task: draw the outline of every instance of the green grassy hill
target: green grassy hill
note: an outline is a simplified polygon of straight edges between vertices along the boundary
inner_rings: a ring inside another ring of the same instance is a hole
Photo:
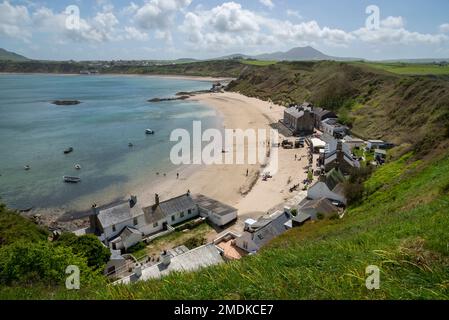
[[[21,61],[21,62],[25,61],[29,61],[29,59],[21,55],[17,54],[13,52],[8,51],[4,49],[0,48],[0,62],[1,60],[10,61],[17,61],[15,62]]]

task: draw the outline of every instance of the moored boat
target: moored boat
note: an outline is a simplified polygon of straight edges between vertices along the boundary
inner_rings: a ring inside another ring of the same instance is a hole
[[[68,154],[74,151],[73,147],[71,147],[69,148],[65,150],[64,149],[64,154]]]
[[[69,176],[65,176],[63,177],[64,181],[64,182],[69,183],[77,183],[81,182],[81,178],[77,177]]]
[[[74,166],[76,170],[80,170],[81,169],[81,165],[77,164]]]
[[[145,132],[147,135],[152,135],[156,133],[154,131],[150,129],[146,129]]]

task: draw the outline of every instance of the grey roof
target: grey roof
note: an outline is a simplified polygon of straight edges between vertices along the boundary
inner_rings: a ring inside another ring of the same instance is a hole
[[[311,219],[312,218],[311,215],[303,213],[299,213],[297,216],[292,218],[292,220],[299,223],[303,223]]]
[[[130,236],[130,235],[134,235],[133,234],[142,236],[142,232],[134,228],[128,226],[123,229],[123,230],[120,234],[120,235],[122,238],[123,239]]]
[[[299,211],[303,210],[307,210],[311,209],[315,210],[316,213],[324,213],[328,214],[337,212],[338,210],[328,199],[322,198],[323,199],[313,200],[309,200],[299,208]]]
[[[341,172],[340,170],[334,168],[326,174],[326,184],[330,190],[333,190],[337,185],[346,181],[346,180],[344,176]]]
[[[344,197],[345,197],[344,185],[343,183],[339,183],[339,184],[335,186],[332,190],[332,192],[333,192]]]
[[[121,202],[99,210],[98,218],[103,228],[106,228],[120,223],[126,221],[143,214],[142,209],[136,205],[131,209],[129,201],[121,201]]]
[[[221,216],[225,216],[231,213],[233,213],[237,211],[237,209],[235,208],[213,199],[201,194],[197,194],[199,195],[194,195],[193,198],[194,202],[201,208],[211,211],[217,215]]]
[[[298,107],[293,107],[286,109],[285,112],[290,115],[296,118],[300,118],[304,116],[304,111],[302,110]]]
[[[140,280],[145,281],[145,280],[161,278],[173,272],[194,271],[206,267],[223,263],[224,261],[218,250],[214,244],[207,244],[207,245],[199,247],[175,256],[171,258],[170,265],[166,266],[161,263],[156,265],[151,266],[142,270],[142,275],[139,279],[134,275],[122,279],[117,282],[124,284]]]
[[[184,212],[190,209],[195,209],[196,205],[192,198],[189,194],[185,194],[159,203],[159,205],[153,205],[142,209],[145,214],[145,218],[147,223],[153,223],[169,217],[175,213]]]
[[[290,213],[280,211],[268,216],[264,216],[258,219],[256,223],[250,226],[250,228],[248,232],[252,233],[252,240],[260,247],[262,246],[274,238],[284,233],[287,229],[285,223],[289,221],[292,217]]]

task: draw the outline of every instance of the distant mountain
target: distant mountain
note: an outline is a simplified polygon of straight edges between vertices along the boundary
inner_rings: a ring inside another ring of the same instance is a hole
[[[238,58],[247,59],[268,60],[273,61],[314,61],[325,60],[344,61],[361,60],[363,59],[351,58],[335,57],[329,56],[309,46],[304,47],[297,47],[290,50],[286,52],[278,52],[263,54],[252,56],[241,54],[235,54],[223,57],[217,59],[234,59]]]
[[[27,61],[31,60],[21,55],[14,53],[15,52],[10,52],[4,49],[0,48],[0,60],[19,61]]]
[[[309,46],[305,47],[297,47],[290,50],[286,52],[277,52],[269,54],[264,54],[253,57],[260,60],[269,60],[282,61],[280,60],[289,61],[312,60],[334,60],[330,57],[321,52]]]

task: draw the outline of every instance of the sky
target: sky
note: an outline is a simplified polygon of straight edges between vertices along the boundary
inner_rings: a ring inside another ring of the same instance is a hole
[[[374,60],[424,58],[449,58],[449,1],[445,0],[280,0],[137,0],[130,1],[119,0],[0,0],[0,47],[36,59],[59,60],[111,60],[196,58],[200,59],[213,58],[236,53],[252,55],[286,50],[300,46],[311,46],[329,55],[341,57],[353,57]]]

